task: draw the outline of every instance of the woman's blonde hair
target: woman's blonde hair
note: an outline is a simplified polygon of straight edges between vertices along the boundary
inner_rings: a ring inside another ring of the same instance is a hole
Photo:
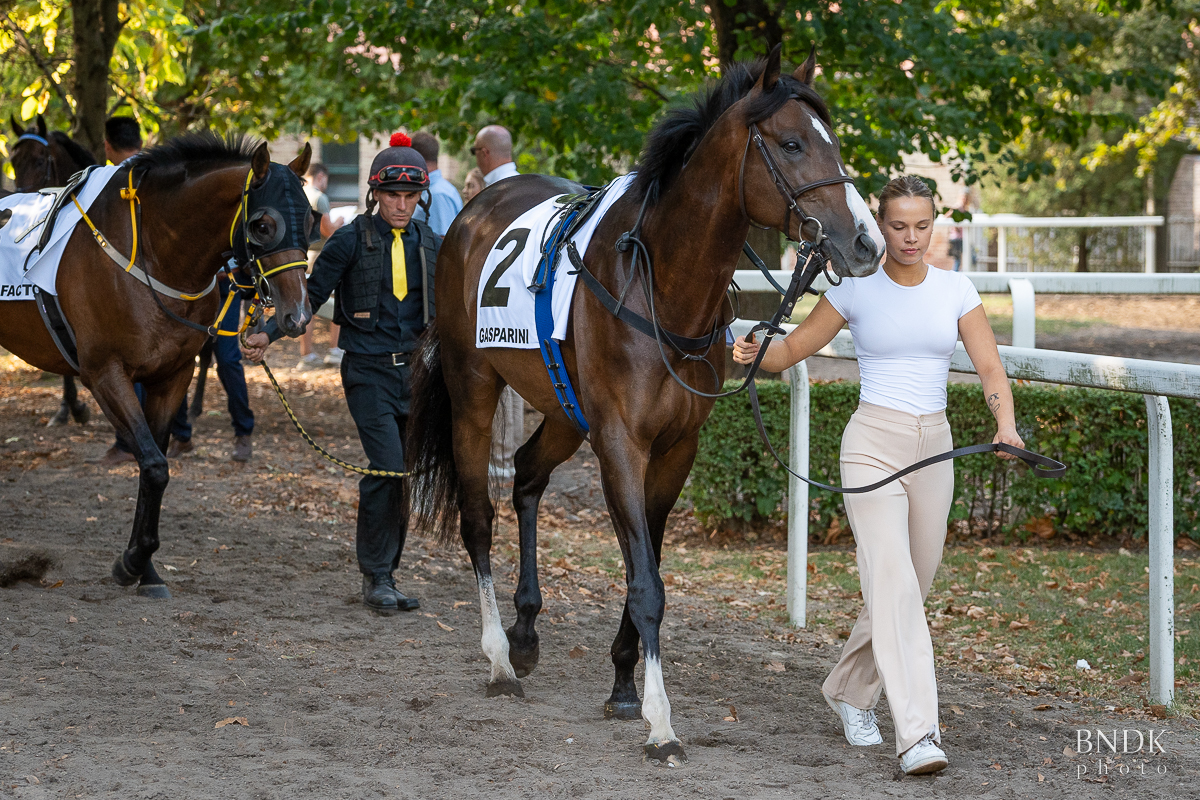
[[[934,214],[936,215],[936,204],[932,190],[921,178],[913,175],[902,175],[890,181],[879,194],[878,213],[879,220],[886,218],[886,207],[891,200],[901,197],[918,197],[927,199],[930,203]]]

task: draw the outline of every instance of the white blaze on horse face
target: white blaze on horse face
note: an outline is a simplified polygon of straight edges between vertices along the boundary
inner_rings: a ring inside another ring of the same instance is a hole
[[[660,659],[654,655],[645,659],[644,697],[642,705],[642,716],[652,726],[647,744],[658,744],[678,740],[670,724],[670,706],[665,689]]]
[[[857,230],[868,234],[876,244],[877,250],[881,255],[885,250],[884,239],[876,221],[865,201],[857,191],[853,183],[846,182],[845,187],[847,198],[847,204],[855,220]]]
[[[478,579],[481,608],[482,626],[481,648],[491,663],[490,683],[500,680],[516,680],[515,672],[509,660],[509,642],[502,626],[494,592],[493,582],[489,576]]]
[[[825,142],[829,144],[833,144],[833,141],[828,130],[818,117],[810,112],[809,116],[813,127],[820,135]]]

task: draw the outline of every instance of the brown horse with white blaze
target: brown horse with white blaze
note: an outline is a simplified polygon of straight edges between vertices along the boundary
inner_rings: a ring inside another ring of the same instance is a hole
[[[626,306],[681,337],[701,337],[715,330],[750,224],[774,228],[797,240],[820,221],[831,266],[841,276],[862,276],[877,269],[883,240],[866,205],[847,177],[826,106],[811,86],[816,64],[813,56],[792,75],[781,73],[778,47],[763,63],[735,66],[690,108],[672,112],[649,134],[632,187],[605,213],[582,259],[588,270],[616,297],[631,277],[642,286],[624,294]],[[475,347],[476,298],[482,269],[499,236],[518,215],[551,197],[581,190],[576,184],[540,175],[502,180],[473,200],[450,228],[439,256],[436,286],[438,317],[414,359],[414,405],[409,427],[410,465],[415,472],[413,496],[424,526],[440,524],[444,536],[456,515],[477,578],[483,622],[482,648],[492,664],[488,694],[524,694],[519,680],[536,666],[539,641],[533,625],[542,605],[536,570],[536,511],[553,469],[572,456],[584,439],[559,405],[539,351]],[[634,719],[640,714],[651,724],[645,754],[658,759],[683,758],[683,749],[673,730],[661,666],[659,633],[666,596],[658,570],[665,523],[695,459],[699,431],[715,402],[673,381],[664,357],[684,382],[703,392],[718,392],[724,372],[723,346],[710,347],[701,360],[684,360],[612,315],[592,293],[577,287],[562,355],[590,427],[591,444],[599,460],[604,494],[626,566],[627,600],[612,650],[615,679],[605,716]],[[517,452],[513,499],[519,522],[520,580],[514,599],[518,618],[506,632],[501,626],[491,574],[490,551],[494,510],[487,489],[493,410],[506,383],[546,416],[540,427]],[[630,231],[637,229],[654,277],[632,270],[636,248],[614,246]],[[645,659],[645,701],[640,703],[634,679],[639,639]]]
[[[0,345],[34,366],[65,375],[78,375],[122,437],[132,445],[140,470],[139,491],[130,543],[113,567],[113,576],[122,585],[139,584],[138,594],[151,597],[170,597],[150,558],[159,546],[159,513],[170,473],[165,455],[170,419],[179,407],[193,373],[195,360],[221,308],[214,281],[231,257],[248,268],[261,291],[271,295],[281,327],[290,337],[300,335],[310,318],[305,281],[306,247],[313,222],[301,180],[312,154],[309,146],[288,166],[271,163],[267,145],[236,136],[225,139],[207,133],[186,135],[144,152],[122,165],[86,212],[91,221],[125,262],[137,249],[136,267],[156,283],[146,283],[105,251],[82,222],[70,235],[56,277],[57,300],[77,339],[78,371],[60,354],[33,301],[0,302]],[[135,381],[145,386],[144,410],[133,390]]]

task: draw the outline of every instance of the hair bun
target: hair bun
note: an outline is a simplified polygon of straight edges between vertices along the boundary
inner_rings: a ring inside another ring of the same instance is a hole
[[[406,134],[402,132],[397,132],[392,134],[389,141],[389,145],[393,147],[410,147],[412,143],[411,138]]]

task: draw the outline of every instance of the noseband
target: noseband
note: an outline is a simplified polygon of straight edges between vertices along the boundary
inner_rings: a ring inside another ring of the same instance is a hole
[[[747,155],[752,141],[761,156],[775,186],[786,202],[784,230],[784,236],[790,238],[790,217],[794,212],[800,219],[799,235],[803,240],[806,226],[811,221],[815,226],[815,233],[811,240],[815,248],[824,241],[823,227],[818,219],[804,213],[797,201],[800,196],[816,188],[843,183],[853,183],[853,179],[846,175],[818,180],[793,188],[790,182],[780,169],[767,147],[763,136],[756,123],[750,123],[748,127],[748,135],[739,170],[739,200],[742,213],[753,227],[769,231],[772,227],[758,224],[751,218],[746,209],[744,179]]]

